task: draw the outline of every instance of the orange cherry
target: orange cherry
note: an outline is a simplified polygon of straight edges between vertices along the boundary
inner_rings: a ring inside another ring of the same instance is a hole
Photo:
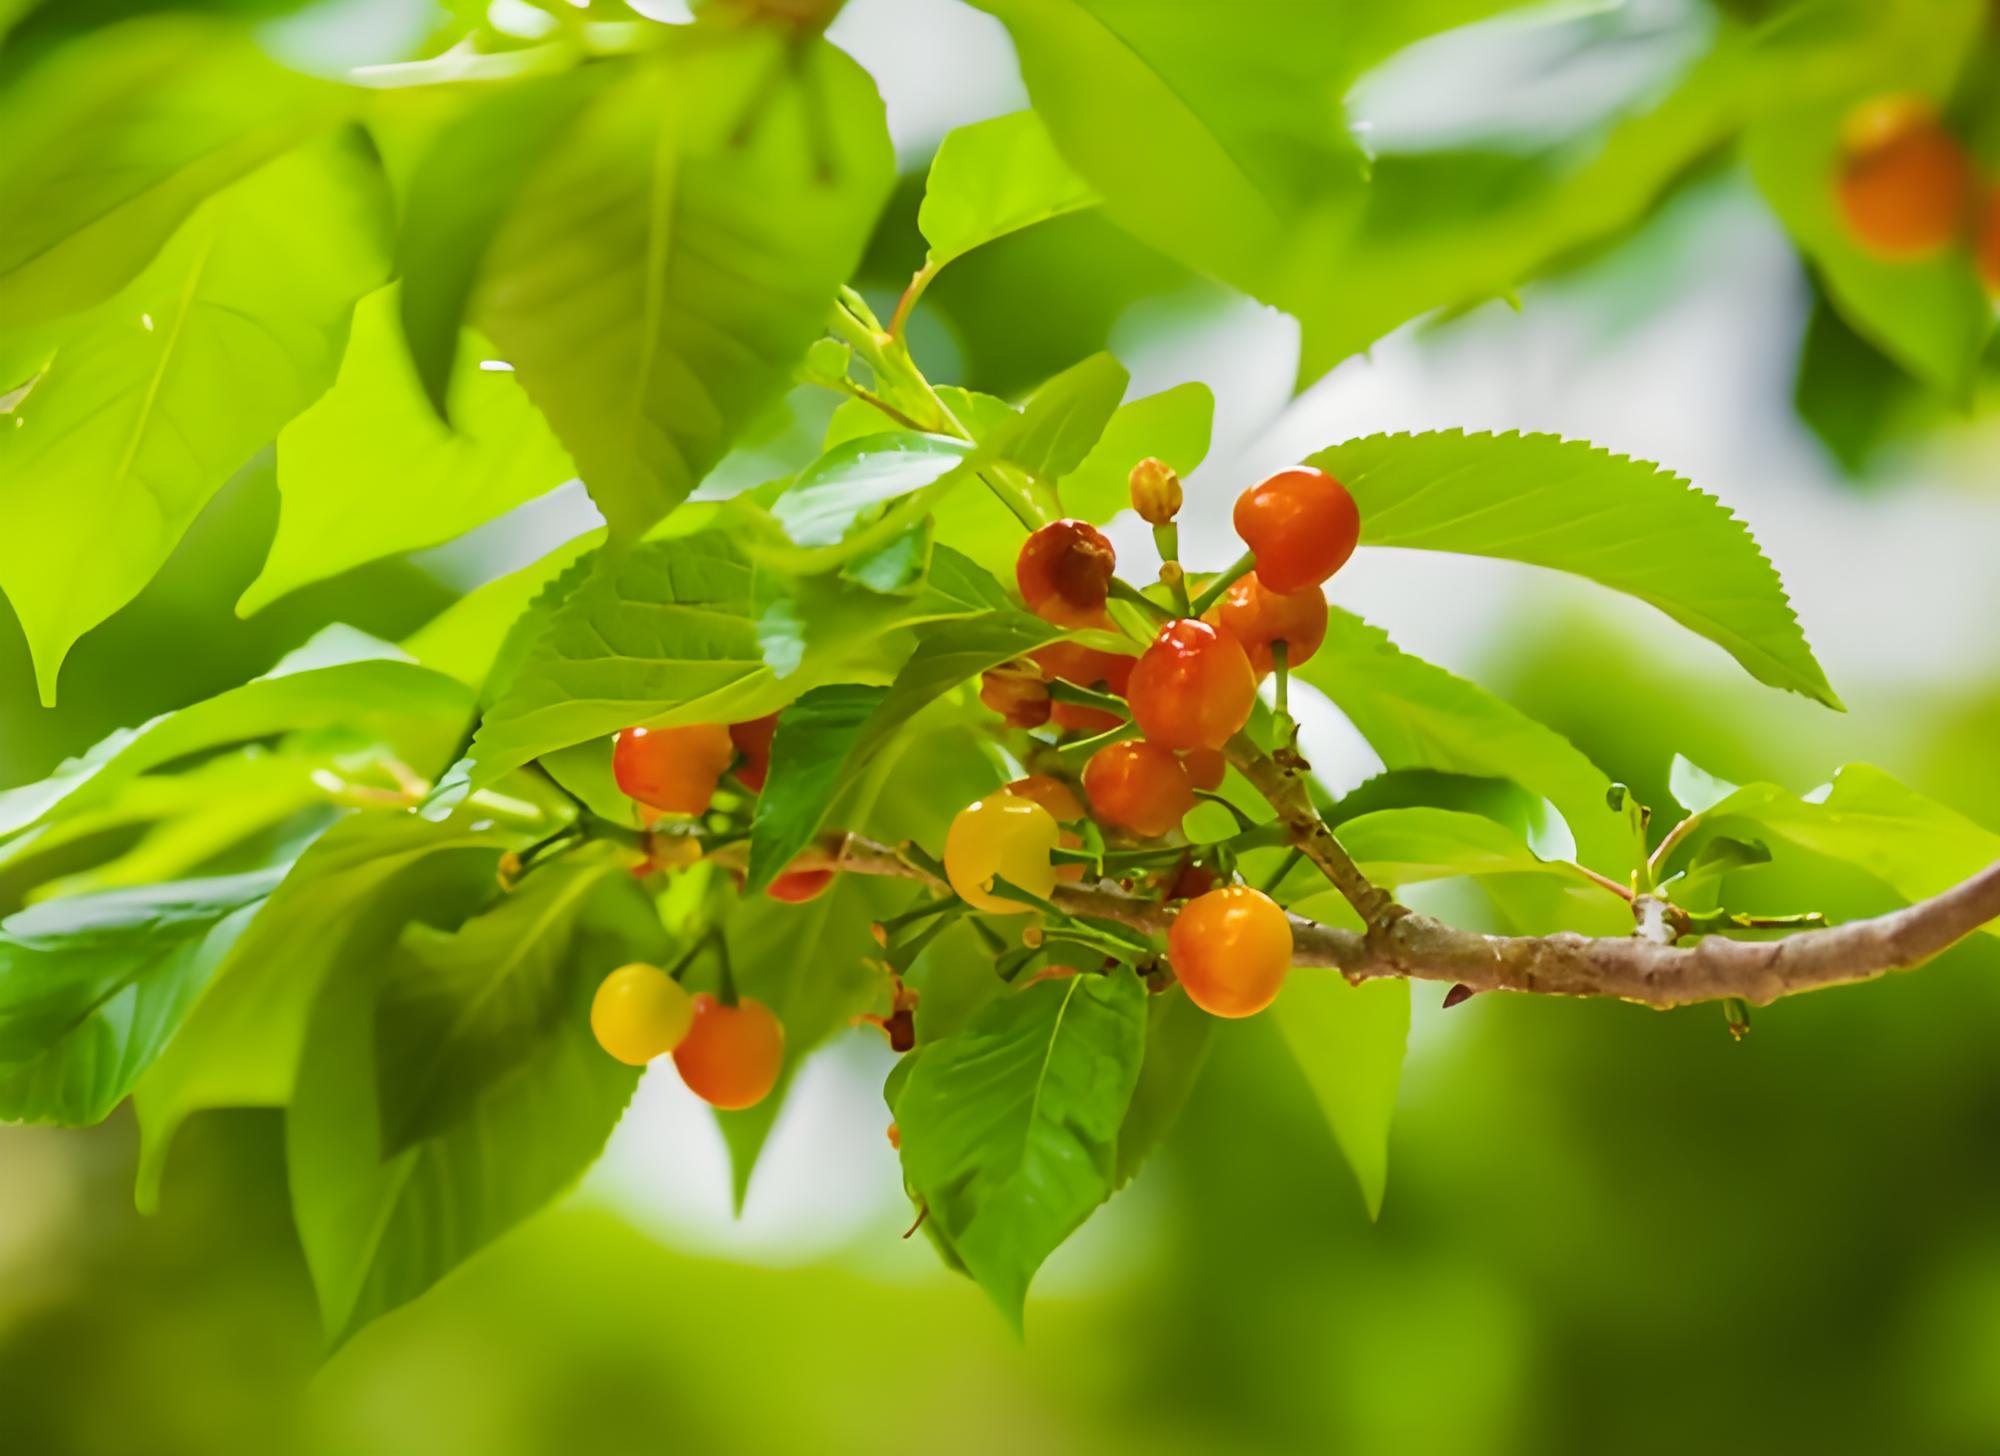
[[[1177,977],[1196,1006],[1218,1017],[1241,1018],[1260,1012],[1276,998],[1289,971],[1293,950],[1292,930],[1284,911],[1269,897],[1249,886],[1234,885],[1210,891],[1189,902],[1177,915],[1168,933],[1168,958]]]
[[[1099,750],[1084,768],[1083,785],[1099,822],[1127,830],[1143,838],[1157,838],[1177,828],[1196,801],[1185,768],[1173,752],[1152,742],[1127,739]]]
[[[717,1108],[732,1110],[756,1105],[771,1091],[778,1078],[783,1059],[784,1037],[782,1025],[768,1007],[749,997],[728,1006],[706,992],[694,995],[691,1025],[673,1052],[674,1060],[684,1082],[697,1095]]]
[[[1291,593],[1276,593],[1267,588],[1254,570],[1232,584],[1206,617],[1232,636],[1244,647],[1259,678],[1274,670],[1273,642],[1285,641],[1288,669],[1309,660],[1323,643],[1328,623],[1328,609],[1321,588],[1313,585]]]
[[[1195,749],[1182,754],[1181,759],[1193,788],[1212,792],[1221,785],[1226,775],[1227,757],[1221,749]]]
[[[1834,190],[1851,237],[1863,250],[1886,260],[1918,259],[1944,250],[1963,234],[1973,202],[1976,184],[1973,166],[1962,145],[1941,126],[1932,105],[1921,96],[1894,95],[1877,98],[1853,111],[1843,129],[1844,155]]]
[[[686,814],[699,814],[707,808],[722,775],[737,752],[727,729],[718,723],[662,728],[631,727],[618,734],[613,753],[613,776],[621,792],[642,804],[661,811]]]

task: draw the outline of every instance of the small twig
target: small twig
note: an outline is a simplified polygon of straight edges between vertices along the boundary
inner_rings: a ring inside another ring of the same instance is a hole
[[[892,315],[887,331],[892,338],[900,339],[904,332],[909,316],[931,282],[941,270],[939,265],[927,258],[925,262],[914,274],[899,299]]]

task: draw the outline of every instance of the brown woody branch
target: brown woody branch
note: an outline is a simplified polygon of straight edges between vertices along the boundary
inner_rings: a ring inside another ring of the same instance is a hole
[[[1644,936],[1595,938],[1566,932],[1538,937],[1490,936],[1451,927],[1427,916],[1405,911],[1370,935],[1292,917],[1296,965],[1338,968],[1350,981],[1397,978],[1461,984],[1473,991],[1506,990],[1555,995],[1612,997],[1663,1008],[1734,997],[1759,1005],[1799,992],[1866,980],[1921,964],[2000,915],[2000,861],[1952,889],[1889,914],[1767,941],[1740,941],[1712,935],[1686,946]],[[1105,917],[1149,933],[1164,934],[1175,912],[1157,903],[1110,888],[1058,887],[1052,899],[1068,913]],[[850,872],[930,879],[887,847],[851,834],[839,841],[838,860]]]

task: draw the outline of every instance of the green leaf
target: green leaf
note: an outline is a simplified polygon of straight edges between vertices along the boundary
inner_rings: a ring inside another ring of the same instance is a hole
[[[929,245],[928,262],[935,269],[986,243],[1039,222],[1097,204],[1096,193],[1064,164],[1040,119],[1031,111],[1023,111],[956,128],[945,136],[931,162],[917,224]]]
[[[154,1208],[172,1139],[187,1116],[208,1108],[285,1105],[291,1098],[311,1011],[321,987],[338,967],[372,968],[387,954],[406,924],[456,905],[468,910],[493,889],[500,852],[524,845],[525,836],[458,824],[436,824],[411,814],[365,814],[345,819],[319,838],[296,863],[213,979],[179,1032],[134,1091],[143,1137],[137,1196],[141,1209]]]
[[[1118,1135],[1136,1086],[1145,1049],[1146,999],[1137,976],[1121,970],[1105,975],[1081,974],[1040,982],[990,1003],[962,1033],[931,1045],[914,1065],[895,1105],[906,1176],[972,1275],[1011,1321],[1020,1324],[1028,1283],[1041,1264],[1108,1196],[1113,1186]]]
[[[63,762],[48,779],[0,792],[0,837],[17,832],[52,816],[100,802],[120,786],[148,770],[192,754],[319,726],[343,726],[387,744],[420,772],[435,770],[452,748],[470,711],[470,696],[460,684],[404,659],[397,649],[349,628],[336,626],[325,629],[263,676],[209,699],[108,736],[82,756]]]
[[[1954,246],[1929,259],[1885,262],[1856,245],[1838,209],[1835,182],[1841,166],[1841,129],[1852,107],[1886,93],[1928,92],[1942,101],[1981,24],[1980,7],[1969,3],[1876,7],[1848,83],[1832,96],[1764,116],[1747,131],[1743,150],[1759,189],[1819,274],[1833,305],[1854,330],[1914,376],[1955,401],[1968,402],[1981,354],[1994,331],[1995,317],[1967,250]]]
[[[191,880],[48,902],[0,921],[0,1119],[80,1125],[99,1122],[124,1098],[173,1035],[199,992],[284,873],[274,870],[217,879]]]
[[[725,533],[712,532],[680,540],[643,544],[622,555],[601,557],[595,570],[568,595],[482,722],[472,746],[476,782],[488,783],[550,749],[598,738],[636,724],[744,721],[777,707],[775,681],[763,660],[751,607],[751,565],[743,549]]]
[[[1061,486],[1066,512],[1100,525],[1130,506],[1129,477],[1132,467],[1147,456],[1159,457],[1184,477],[1201,464],[1209,449],[1214,407],[1213,393],[1202,383],[1186,383],[1119,405],[1086,457],[1065,475]]]
[[[1131,376],[1109,353],[1098,352],[1045,383],[1024,405],[1018,431],[1009,444],[1008,457],[1031,475],[1044,480],[1058,480],[1079,467],[1098,444],[1119,405]]]
[[[1160,457],[1185,476],[1201,463],[1209,447],[1214,398],[1205,384],[1187,383],[1118,406],[1089,455],[1067,473],[1060,486],[1065,514],[1101,525],[1129,506],[1129,472],[1134,464],[1150,455]],[[939,540],[957,548],[987,570],[1011,580],[1023,533],[1019,520],[987,490],[966,488],[949,494],[935,504],[933,515]],[[975,395],[986,407],[983,412],[966,408],[947,391],[939,391],[981,440],[1016,427],[1016,419],[1003,402]]]
[[[747,889],[753,893],[765,889],[812,840],[837,794],[866,761],[856,752],[866,728],[888,694],[888,687],[853,684],[831,684],[814,688],[781,712],[771,746],[769,769],[753,822]],[[877,731],[876,746],[887,738],[887,731]]]
[[[820,332],[830,296],[856,265],[893,179],[893,161],[874,85],[852,61],[820,39],[788,44],[765,26],[731,31],[703,27],[665,31],[657,51],[622,63],[520,190],[485,259],[472,312],[568,448],[615,536],[634,536],[681,502],[741,431],[786,387],[793,366]]]
[[[1345,820],[1338,829],[1339,841],[1372,878],[1392,887],[1463,875],[1546,874],[1576,880],[1575,871],[1537,857],[1516,832],[1490,818],[1478,814],[1430,807],[1408,807],[1372,812]]]
[[[277,533],[263,570],[238,601],[238,613],[246,616],[294,589],[381,557],[445,542],[572,478],[570,462],[509,372],[489,368],[491,350],[469,332],[451,381],[452,427],[441,424],[424,397],[397,329],[393,286],[362,300],[334,387],[279,433],[277,476],[282,499]]]
[[[417,923],[405,930],[396,956],[399,973],[388,982],[376,1007],[377,1093],[384,1158],[445,1132],[518,1067],[550,1036],[559,1035],[578,972],[593,989],[605,973],[636,957],[658,962],[668,954],[669,943],[647,896],[621,864],[608,857],[571,855],[529,874],[516,891],[451,931]]]
[[[635,1088],[639,1072],[604,1054],[592,1037],[587,1019],[595,982],[572,962],[557,1022],[523,1054],[509,1075],[487,1087],[445,1131],[392,1155],[382,1146],[376,1089],[383,1072],[372,1033],[376,999],[397,976],[414,973],[392,954],[376,964],[350,962],[351,974],[334,978],[317,1008],[287,1118],[287,1157],[293,1208],[329,1338],[336,1346],[369,1321],[415,1297],[460,1263],[572,1185],[598,1155]]]
[[[599,65],[539,76],[494,88],[434,132],[411,172],[397,245],[397,271],[402,281],[398,313],[411,364],[426,400],[439,419],[456,421],[454,396],[461,373],[462,328],[482,265],[526,181],[562,141],[584,106],[598,94],[613,68]]]
[[[753,567],[745,544],[752,518],[738,514],[729,528],[650,542],[601,559],[592,574],[567,596],[500,690],[473,743],[474,782],[486,785],[544,752],[604,736],[631,725],[745,721],[773,711],[821,681],[889,676],[908,645],[898,628],[983,612],[995,588],[956,553],[934,551],[931,580],[911,598],[886,598],[856,586],[818,581],[801,582]]]
[[[1878,768],[1858,763],[1842,767],[1828,787],[1802,799],[1770,783],[1742,787],[1709,807],[1703,818],[1740,836],[1745,825],[1754,826],[1760,838],[1778,838],[1809,852],[1855,865],[1881,880],[1908,902],[1938,894],[2000,860],[2000,836],[1944,805],[1908,788]],[[1983,927],[1988,934],[2000,935],[2000,925]]]
[[[1378,980],[1351,987],[1337,972],[1294,972],[1271,1011],[1356,1179],[1371,1219],[1378,1217],[1386,1185],[1387,1145],[1410,1024],[1410,986],[1406,981]]]
[[[1064,631],[1013,607],[940,625],[927,631],[888,689],[855,685],[830,686],[809,692],[781,717],[768,776],[753,825],[749,883],[752,890],[764,888],[814,838],[836,798],[916,714],[961,683],[994,666],[1043,647],[1064,635]]]
[[[352,104],[343,88],[285,71],[264,56],[240,28],[186,18],[144,20],[85,34],[0,92],[0,132],[8,141],[0,162],[0,215],[10,220],[0,239],[0,327],[40,322],[95,305],[130,282],[203,200],[338,118]],[[290,281],[304,283],[324,260],[309,246],[307,229]]]
[[[1143,1063],[1118,1137],[1113,1190],[1124,1188],[1167,1136],[1188,1101],[1206,1058],[1217,1020],[1193,1004],[1177,984],[1147,1001],[1147,1028]]]
[[[1635,866],[1640,851],[1626,818],[1606,804],[1612,782],[1565,738],[1473,684],[1419,658],[1398,650],[1379,629],[1338,608],[1331,608],[1326,641],[1317,655],[1295,671],[1295,677],[1326,694],[1357,727],[1389,769],[1424,768],[1454,773],[1511,779],[1553,804],[1569,826],[1582,861],[1609,874],[1622,875]]]
[[[1442,433],[1370,436],[1325,450],[1310,459],[1345,482],[1360,507],[1363,542],[1497,557],[1568,571],[1640,598],[1722,647],[1758,680],[1840,707],[1804,638],[1778,576],[1745,526],[1715,499],[1655,465],[1549,435]]]
[[[1301,6],[1286,0],[1251,0],[1228,6],[1134,4],[1129,0],[980,0],[1012,33],[1030,95],[1066,161],[1101,194],[1111,218],[1169,256],[1228,281],[1266,302],[1298,312],[1329,285],[1317,277],[1313,244],[1325,238],[1333,217],[1353,209],[1363,186],[1364,160],[1341,114],[1350,6]]]
[[[10,527],[0,538],[0,580],[30,643],[43,702],[52,702],[61,661],[76,639],[138,594],[215,491],[333,379],[355,301],[380,281],[386,264],[385,201],[378,173],[351,149],[327,147],[292,153],[204,204],[139,278],[69,331],[0,434],[0,502]]]
[[[1676,752],[1671,762],[1669,774],[1669,789],[1674,799],[1690,815],[1702,814],[1730,796],[1738,787],[1709,773]]]
[[[795,544],[802,547],[829,547],[861,537],[859,528],[876,522],[879,508],[956,476],[966,465],[973,447],[962,440],[907,431],[890,431],[850,440],[835,446],[806,469],[774,505],[772,513]],[[825,553],[815,553],[815,561],[832,561]]]
[[[422,665],[445,674],[476,690],[489,683],[505,656],[503,646],[518,637],[520,650],[524,655],[532,645],[534,633],[515,631],[534,608],[536,631],[546,620],[538,611],[548,592],[555,596],[546,604],[550,612],[590,567],[578,564],[604,541],[601,529],[575,538],[528,565],[473,589],[402,642],[404,649]]]

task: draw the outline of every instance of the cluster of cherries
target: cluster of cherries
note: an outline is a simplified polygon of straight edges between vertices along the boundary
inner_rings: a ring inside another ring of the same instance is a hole
[[[1923,97],[1897,94],[1877,98],[1853,110],[1843,129],[1843,158],[1834,189],[1846,225],[1855,242],[1872,255],[1890,260],[1918,260],[1969,242],[1982,280],[1990,291],[2000,296],[2000,180],[1982,180],[1964,145],[1944,127],[1934,107]]]
[[[1056,699],[1048,686],[1057,680],[1124,699],[1141,736],[1107,743],[1085,765],[1081,789],[1043,773],[1017,780],[955,815],[947,835],[943,864],[952,889],[973,908],[997,915],[1032,909],[994,884],[997,877],[1039,899],[1083,876],[1082,863],[1055,864],[1052,851],[1084,843],[1072,826],[1089,817],[1113,832],[1146,841],[1175,832],[1200,791],[1219,787],[1227,770],[1223,747],[1250,719],[1259,680],[1273,670],[1280,650],[1290,666],[1310,659],[1324,640],[1328,613],[1320,586],[1350,557],[1358,538],[1359,512],[1346,489],[1321,470],[1301,466],[1279,472],[1242,494],[1233,519],[1255,562],[1203,615],[1168,621],[1139,656],[1062,642],[984,676],[980,696],[1012,725],[1109,734],[1124,727],[1124,718],[1103,708]],[[648,963],[615,969],[599,986],[592,1005],[592,1029],[606,1052],[633,1066],[670,1054],[688,1087],[717,1108],[747,1108],[769,1094],[782,1068],[783,1028],[769,1008],[752,998],[688,993],[673,975]],[[1165,886],[1168,900],[1185,901],[1168,932],[1168,960],[1195,1003],[1218,1016],[1250,1016],[1274,1000],[1290,967],[1293,935],[1284,912],[1266,894],[1243,884],[1214,888],[1214,874],[1190,862]],[[726,774],[754,795],[764,788],[777,714],[745,722],[625,729],[614,743],[613,769],[618,788],[650,816],[704,814]],[[1118,632],[1107,607],[1117,560],[1109,541],[1087,522],[1062,519],[1032,533],[1017,560],[1017,583],[1029,609],[1062,628]],[[1173,521],[1183,499],[1178,479],[1163,463],[1148,459],[1132,471],[1133,504],[1156,529]],[[838,868],[822,851],[809,850],[774,880],[766,893],[787,903],[807,900],[827,889]],[[691,837],[652,839],[640,874],[690,861],[701,853]]]
[[[1321,647],[1328,623],[1322,585],[1349,559],[1358,539],[1360,515],[1350,493],[1326,472],[1303,465],[1281,471],[1243,492],[1232,521],[1255,563],[1201,616],[1170,619],[1138,657],[1066,641],[984,675],[981,700],[1015,727],[1112,733],[1124,725],[1115,713],[1051,694],[1050,683],[1063,682],[1124,699],[1140,737],[1122,737],[1095,751],[1083,770],[1081,790],[1098,825],[1143,841],[1175,832],[1201,791],[1218,788],[1227,769],[1224,747],[1249,721],[1260,679],[1274,669],[1281,651],[1288,667],[1307,661]],[[1259,1012],[1276,997],[1291,963],[1292,935],[1284,911],[1263,892],[1242,884],[1209,889],[1210,876],[1183,871],[1167,888],[1168,898],[1189,897],[1169,930],[1168,960],[1193,1001],[1213,1014],[1235,1018]],[[995,877],[1040,899],[1082,866],[1052,864],[1051,851],[1082,840],[1063,826],[1085,817],[1084,802],[1062,781],[1037,774],[958,813],[947,835],[944,864],[953,889],[972,906],[994,913],[1024,913],[1030,904],[994,891]],[[1017,557],[1016,577],[1023,600],[1039,617],[1065,628],[1118,631],[1107,610],[1117,561],[1110,542],[1086,521],[1061,520],[1037,529]],[[1148,459],[1131,473],[1133,507],[1157,529],[1172,522],[1183,500],[1179,482],[1163,463]]]
[[[632,963],[614,971],[600,984],[592,1003],[591,1024],[599,1045],[620,1061],[639,1067],[670,1053],[686,1086],[712,1105],[731,1110],[752,1106],[769,1094],[781,1071],[784,1041],[782,1024],[768,1007],[751,997],[721,999],[708,993],[690,994],[669,972],[648,963]],[[635,727],[620,732],[614,746],[613,771],[619,789],[639,805],[644,818],[705,813],[724,775],[731,772],[747,792],[760,793],[768,773],[770,746],[778,718],[775,714],[734,725],[702,724],[654,729]],[[836,871],[818,851],[803,856],[773,881],[767,893],[780,900],[797,903],[814,897],[830,884]],[[635,873],[649,873],[700,856],[693,839],[655,839]]]

